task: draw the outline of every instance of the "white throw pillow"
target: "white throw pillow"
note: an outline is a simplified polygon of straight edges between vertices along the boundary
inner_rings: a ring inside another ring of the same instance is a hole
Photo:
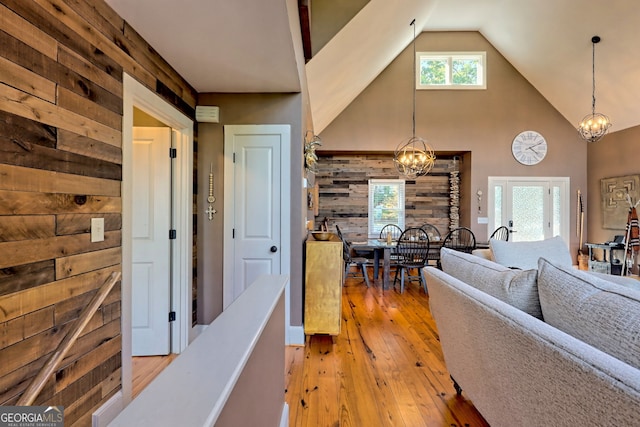
[[[571,266],[573,261],[566,244],[560,236],[538,241],[514,242],[490,239],[490,246],[494,261],[504,266],[511,268],[517,268],[525,270],[538,268],[538,258],[544,257],[558,264]]]
[[[545,322],[635,367],[640,369],[640,291],[635,290],[600,278],[587,272],[556,264],[541,258],[539,262],[538,287],[540,302]]]

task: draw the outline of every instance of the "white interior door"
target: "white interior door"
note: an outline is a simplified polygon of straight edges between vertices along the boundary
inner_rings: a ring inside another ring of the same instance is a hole
[[[510,231],[509,241],[534,241],[546,239],[559,235],[569,244],[570,240],[569,229],[569,199],[568,194],[569,178],[528,177],[524,178],[501,178],[489,177],[489,234],[499,226],[504,225],[508,227]]]
[[[243,126],[225,126],[225,228],[224,299],[223,303],[224,309],[262,274],[288,274],[288,268],[283,268],[284,263],[288,261],[289,210],[288,174],[284,171],[289,169],[289,164],[282,161],[290,145],[290,131],[288,125],[245,125]]]
[[[133,182],[132,255],[132,352],[133,356],[169,354],[170,349],[170,326],[169,322],[170,300],[170,242],[169,238],[171,206],[170,197],[170,165],[171,129],[167,127],[158,128],[133,128],[133,161],[134,167]]]

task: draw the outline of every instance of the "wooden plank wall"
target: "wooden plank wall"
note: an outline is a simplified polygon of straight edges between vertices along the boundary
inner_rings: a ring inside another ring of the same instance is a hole
[[[121,268],[121,151],[123,95],[122,74],[127,72],[189,116],[194,117],[196,93],[145,41],[102,0],[0,0],[0,405],[14,404],[83,307],[111,272]],[[120,287],[118,283],[36,401],[37,405],[64,405],[66,426],[89,426],[91,413],[121,388]],[[90,221],[92,217],[105,217],[105,242],[90,243]]]
[[[318,153],[319,157],[316,181],[319,187],[319,198],[318,215],[315,222],[318,228],[325,216],[328,220],[330,225],[334,230],[337,223],[350,240],[366,240],[368,231],[368,179],[396,179],[401,178],[392,163],[392,153],[384,154],[328,154]],[[453,166],[453,160],[449,158],[438,158],[432,171],[426,176],[405,180],[405,227],[420,226],[425,223],[430,223],[436,226],[443,236],[449,231],[449,209],[450,199],[449,172]]]

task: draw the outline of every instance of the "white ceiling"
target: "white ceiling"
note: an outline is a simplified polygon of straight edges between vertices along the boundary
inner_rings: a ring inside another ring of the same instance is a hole
[[[406,30],[409,22],[416,17],[416,26],[424,31],[447,30],[476,30],[481,32],[549,101],[569,122],[576,123],[591,110],[591,37],[598,34],[603,40],[596,47],[596,110],[609,116],[616,131],[640,124],[640,59],[636,45],[640,40],[640,9],[635,0],[412,0],[394,1],[371,0],[364,9],[305,66],[315,133],[319,133],[411,42],[412,34]],[[127,21],[199,92],[298,92],[304,84],[299,75],[299,27],[290,25],[292,14],[297,14],[297,0],[105,0]]]

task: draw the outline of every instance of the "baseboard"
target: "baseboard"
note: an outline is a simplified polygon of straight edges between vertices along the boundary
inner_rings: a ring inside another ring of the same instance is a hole
[[[286,331],[286,335],[285,342],[286,345],[305,345],[305,341],[304,326],[291,326],[289,325]]]
[[[92,427],[100,427],[107,426],[124,408],[123,395],[122,391],[119,391],[113,396],[92,414]]]
[[[280,422],[279,427],[288,427],[289,423],[289,407],[287,403],[285,402],[283,406],[283,408]]]

